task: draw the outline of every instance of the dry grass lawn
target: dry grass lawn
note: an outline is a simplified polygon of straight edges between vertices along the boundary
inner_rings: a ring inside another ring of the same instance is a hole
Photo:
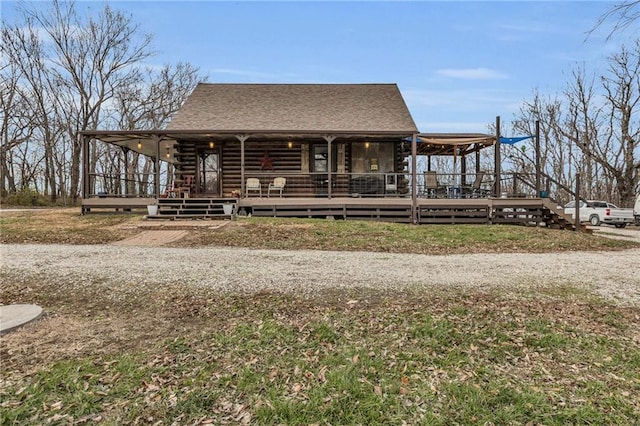
[[[16,274],[6,262],[1,271],[0,303],[36,303],[47,307],[45,318],[1,337],[0,424],[416,424],[635,424],[640,415],[640,308],[614,306],[594,295],[563,283],[533,295],[484,292],[405,292],[391,294],[359,289],[324,292],[312,298],[277,293],[223,294],[200,288],[148,286],[133,296],[114,283],[113,291],[105,292],[102,286],[70,287],[62,277]],[[378,223],[250,219],[236,221],[215,230],[196,228],[174,246],[222,245],[293,249],[307,248],[426,253],[459,253],[515,251],[622,250],[639,245],[585,234],[523,227],[453,226],[417,227]],[[105,244],[138,234],[141,216],[108,214],[80,216],[76,208],[8,213],[0,215],[1,243]]]

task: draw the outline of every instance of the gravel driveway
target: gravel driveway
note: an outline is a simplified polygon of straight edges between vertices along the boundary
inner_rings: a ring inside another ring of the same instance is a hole
[[[226,291],[253,292],[263,290],[274,290],[312,296],[317,289],[360,287],[385,290],[409,288],[495,290],[534,294],[538,289],[559,286],[568,286],[591,291],[619,304],[640,306],[640,249],[611,252],[573,252],[542,254],[480,254],[440,256],[355,252],[254,250],[237,248],[196,248],[130,247],[103,245],[1,245],[0,271],[12,274],[45,274],[57,277],[56,282],[87,286],[92,282],[107,282],[114,286],[154,286],[178,283],[185,285],[208,287]]]

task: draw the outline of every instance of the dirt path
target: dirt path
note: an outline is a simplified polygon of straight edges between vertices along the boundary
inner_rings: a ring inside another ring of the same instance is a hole
[[[3,250],[12,256],[1,256],[0,272],[18,276],[48,275],[55,278],[59,285],[90,286],[94,283],[104,283],[110,288],[125,286],[133,291],[144,291],[151,287],[178,285],[212,288],[221,291],[245,292],[274,291],[313,295],[320,290],[334,289],[365,288],[386,291],[417,289],[444,291],[452,288],[476,291],[498,290],[507,293],[534,295],[540,291],[556,288],[572,288],[595,293],[619,304],[640,305],[640,249],[612,252],[570,252],[539,254],[515,253],[432,256],[428,255],[357,252],[256,250],[218,247],[188,248],[146,247],[118,245],[3,245]]]
[[[640,227],[634,226],[628,226],[622,229],[616,228],[612,226],[601,225],[596,227],[592,226],[588,226],[587,228],[593,230],[594,234],[609,238],[625,240],[640,242]]]
[[[188,234],[186,230],[150,230],[148,231],[144,231],[133,237],[112,243],[111,245],[120,246],[158,247],[179,240]]]

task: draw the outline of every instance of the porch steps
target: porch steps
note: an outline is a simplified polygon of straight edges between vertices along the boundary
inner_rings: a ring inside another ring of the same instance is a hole
[[[576,231],[575,223],[571,215],[565,215],[563,210],[562,212],[557,206],[553,199],[543,198],[544,212],[544,221],[549,228],[556,229],[562,229]],[[582,232],[590,233],[594,232],[590,229],[588,229],[586,225],[580,223],[578,230]]]
[[[166,198],[158,200],[158,211],[156,215],[148,215],[147,219],[212,219],[231,218],[235,212],[237,205],[237,199],[223,198]],[[232,205],[231,213],[225,213],[225,205]]]

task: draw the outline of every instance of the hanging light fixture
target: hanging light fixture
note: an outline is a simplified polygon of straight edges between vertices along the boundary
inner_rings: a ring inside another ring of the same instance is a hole
[[[168,146],[167,148],[166,157],[168,160],[171,156],[170,151]]]
[[[209,143],[209,148],[212,149],[215,147],[215,144],[213,140],[212,139]]]
[[[292,141],[288,141],[287,145],[290,150],[293,146],[293,142]]]
[[[367,142],[365,142],[365,148],[368,149],[370,148],[370,144],[367,140]]]
[[[138,140],[137,147],[139,150],[142,148],[142,144],[140,140]]]

